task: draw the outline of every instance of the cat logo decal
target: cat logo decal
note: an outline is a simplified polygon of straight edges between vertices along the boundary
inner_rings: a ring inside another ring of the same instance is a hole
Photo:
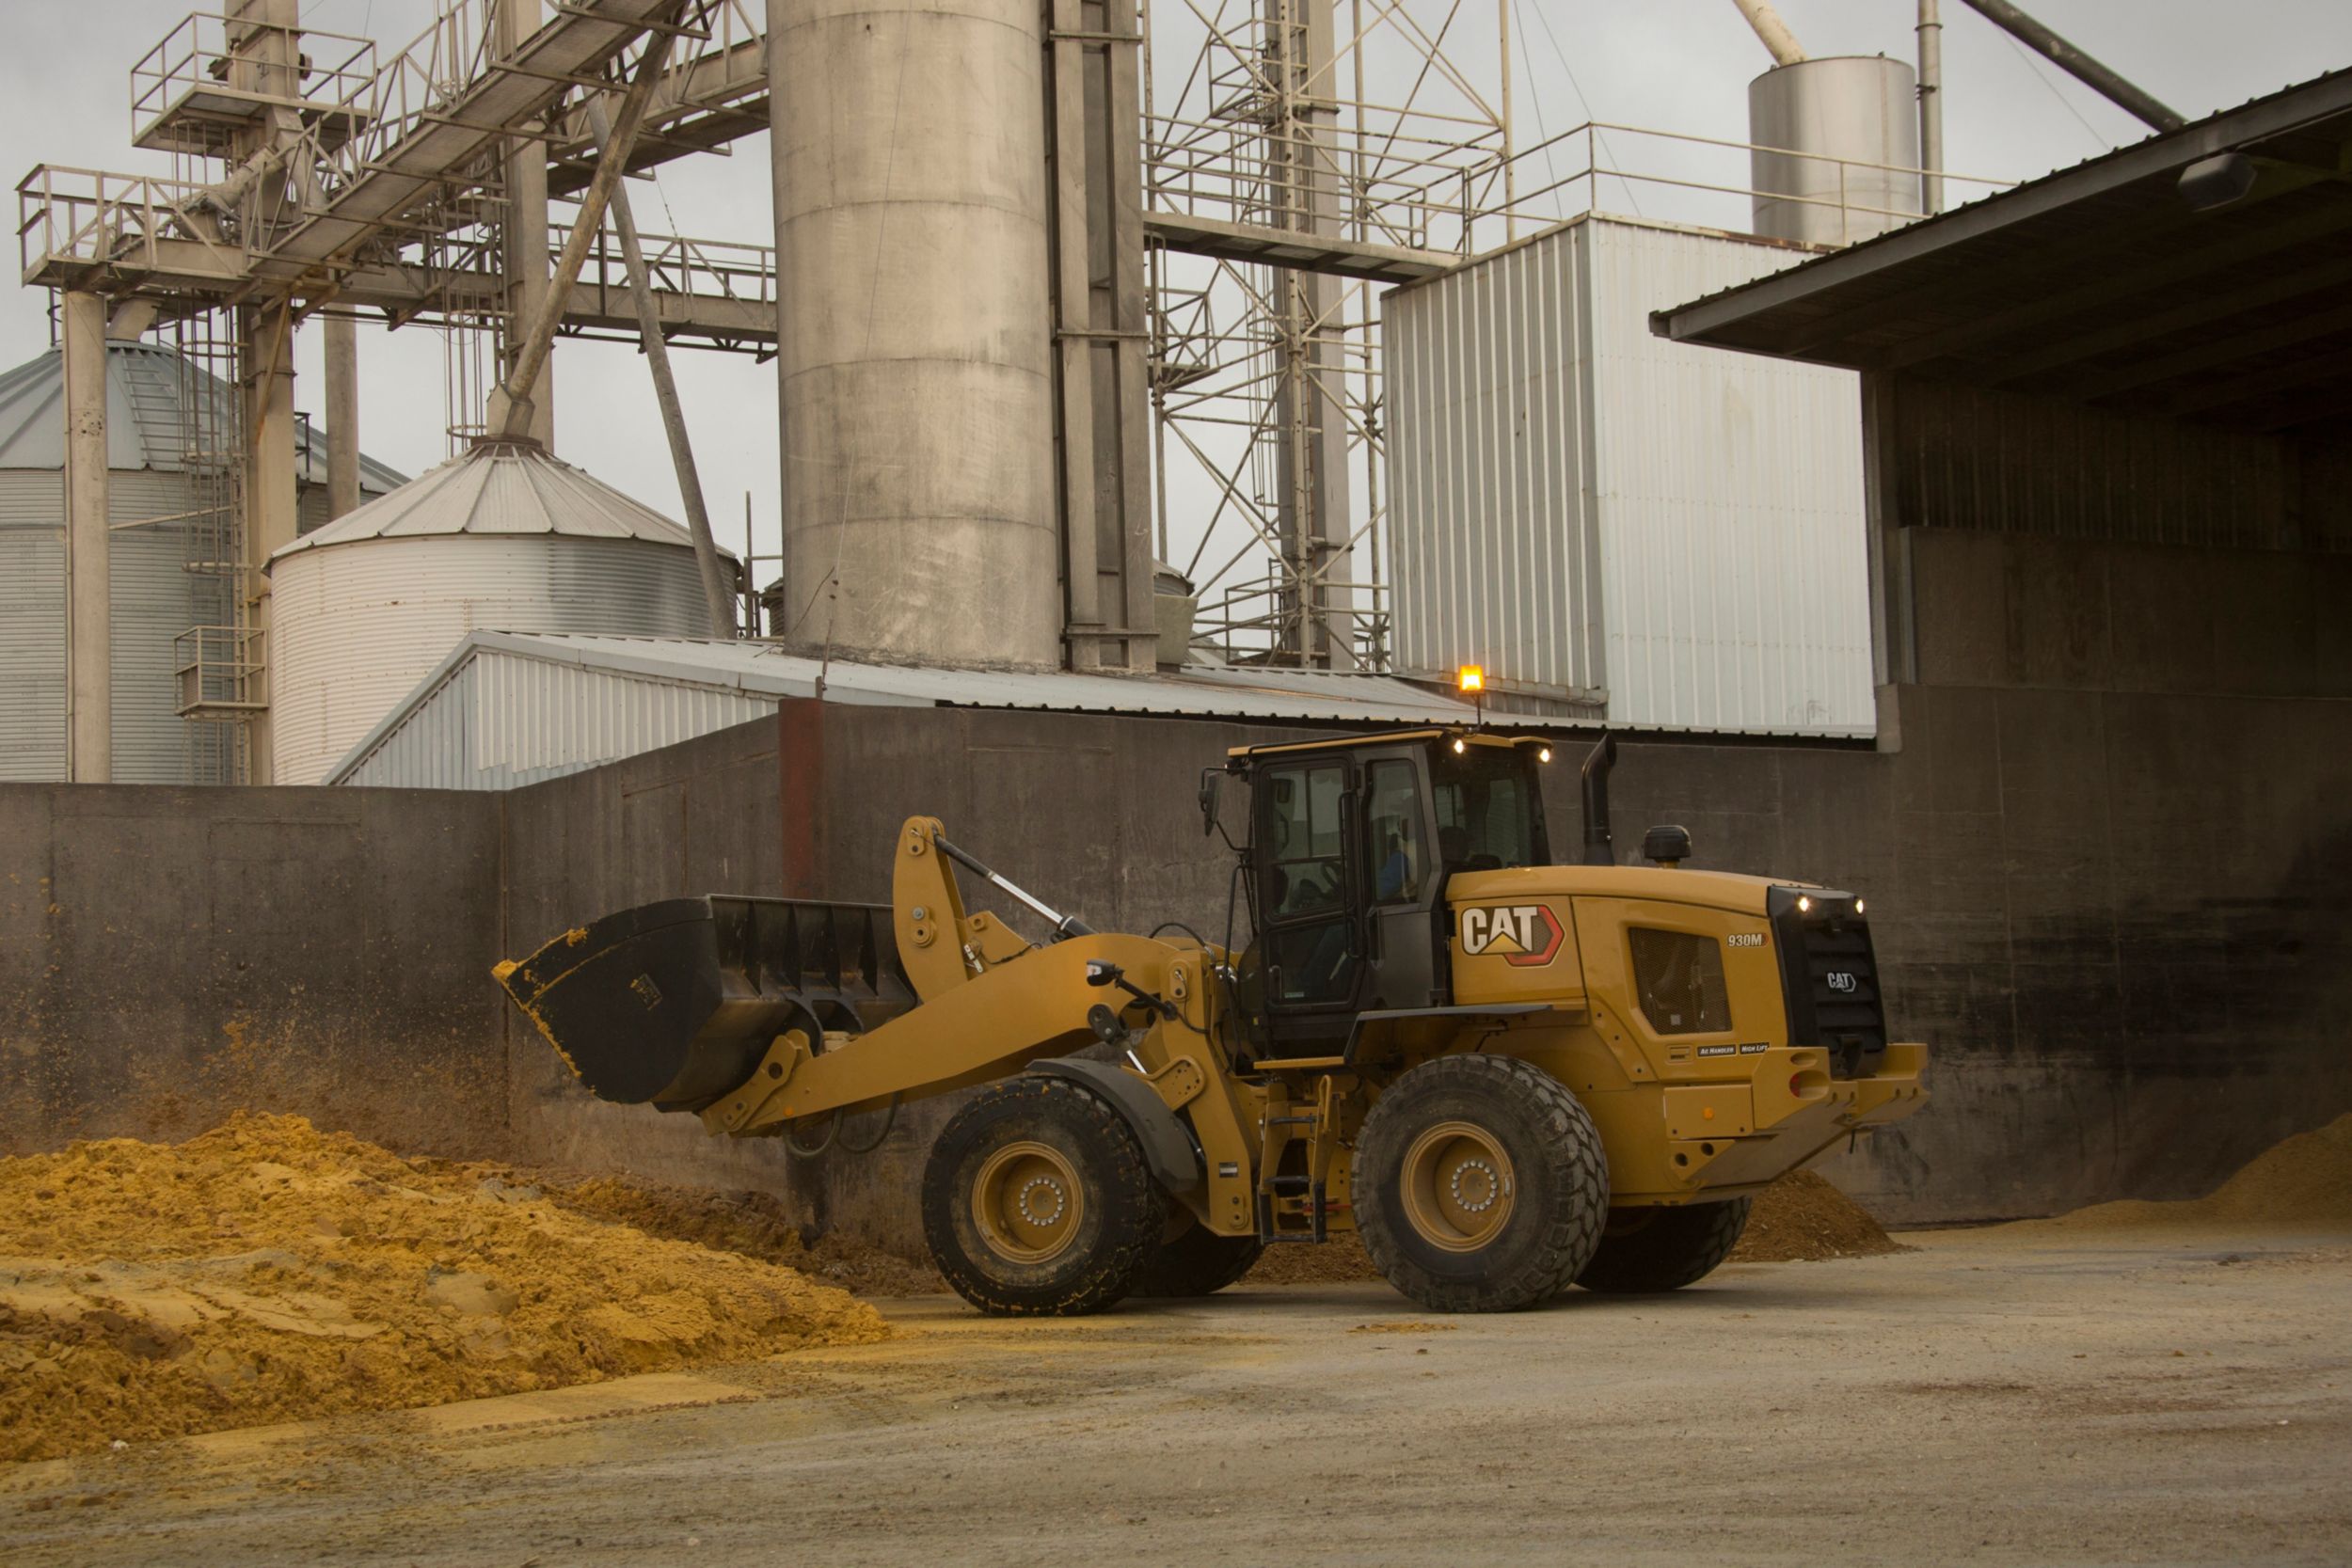
[[[1558,919],[1547,905],[1534,904],[1488,908],[1464,908],[1460,917],[1460,942],[1466,956],[1499,956],[1514,966],[1529,967],[1550,963],[1563,944],[1565,932]]]

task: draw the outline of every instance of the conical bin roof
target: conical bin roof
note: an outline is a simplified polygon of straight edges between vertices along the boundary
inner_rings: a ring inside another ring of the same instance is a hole
[[[533,441],[483,440],[464,453],[278,550],[272,562],[296,553],[370,540],[457,535],[541,535],[632,540],[692,549],[689,531],[578,467],[555,458]]]
[[[208,430],[233,430],[233,388],[194,366],[170,346],[123,339],[106,343],[108,467],[116,470],[183,471],[192,436]],[[62,351],[56,348],[0,374],[0,469],[59,470],[64,465],[65,447]],[[324,485],[327,481],[327,442],[325,428],[306,423],[298,427],[297,474],[304,483]],[[362,453],[360,479],[362,494],[384,495],[407,483],[405,475]],[[223,400],[220,407],[188,406],[191,400]]]

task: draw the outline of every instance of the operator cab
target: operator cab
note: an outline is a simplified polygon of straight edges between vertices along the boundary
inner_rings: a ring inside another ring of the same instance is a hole
[[[1249,833],[1240,845],[1254,939],[1240,963],[1242,1011],[1260,1052],[1270,1056],[1313,1056],[1339,1052],[1360,1012],[1442,1007],[1451,998],[1448,958],[1453,919],[1444,890],[1454,873],[1550,863],[1538,770],[1550,755],[1547,743],[1532,738],[1430,730],[1235,750],[1223,769],[1250,784]],[[1215,771],[1203,781],[1202,807],[1212,832],[1219,828]]]

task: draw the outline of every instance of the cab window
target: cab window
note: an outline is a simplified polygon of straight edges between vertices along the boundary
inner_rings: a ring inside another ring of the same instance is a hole
[[[1344,766],[1334,763],[1272,771],[1265,777],[1267,875],[1264,895],[1267,961],[1276,977],[1275,995],[1285,1006],[1343,1006],[1352,999],[1357,986],[1357,957],[1351,938],[1355,916],[1349,906],[1347,854],[1342,807],[1346,785]]]
[[[1267,780],[1271,797],[1267,829],[1273,872],[1269,899],[1271,919],[1280,921],[1343,905],[1344,894],[1341,799],[1344,789],[1344,769],[1335,764],[1277,772]]]
[[[1715,938],[1681,932],[1635,927],[1629,929],[1634,975],[1641,1011],[1660,1036],[1727,1031],[1732,1026],[1720,943]]]
[[[1445,866],[1459,870],[1497,869],[1537,864],[1536,840],[1537,810],[1523,761],[1513,752],[1478,746],[1462,754],[1440,750],[1432,768],[1440,852]]]

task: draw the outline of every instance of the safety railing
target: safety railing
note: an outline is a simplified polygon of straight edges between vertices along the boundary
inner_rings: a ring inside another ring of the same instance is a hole
[[[195,94],[216,105],[229,101],[345,107],[361,99],[378,72],[373,40],[206,12],[194,12],[183,19],[131,68],[129,79],[132,136],[141,144]],[[226,127],[190,125],[171,140],[183,150],[212,156],[227,155]],[[287,41],[277,51],[253,48],[256,40],[271,33],[284,34]]]
[[[216,216],[204,206],[205,187],[191,182],[43,165],[36,167],[18,183],[20,265],[24,283],[45,282],[56,264],[102,264],[133,272],[161,268],[163,242],[183,239],[215,250],[224,277],[240,274],[245,260],[241,247],[221,238]]]
[[[206,720],[237,720],[250,717],[267,706],[260,698],[260,679],[262,670],[262,634],[259,629],[230,626],[195,626],[174,637],[174,661],[178,698],[175,710],[181,718]]]
[[[1307,647],[1318,631],[1341,645],[1342,657],[1330,661],[1331,668],[1382,671],[1388,667],[1391,615],[1386,604],[1388,590],[1382,583],[1314,581],[1315,605],[1303,604],[1298,585],[1270,568],[1263,577],[1232,585],[1197,608],[1193,621],[1193,642],[1208,647],[1231,664],[1284,663],[1279,649]]]
[[[776,252],[772,245],[640,233],[650,289],[654,293],[733,300],[772,306],[776,298]],[[600,228],[589,246],[577,287],[580,293],[626,309],[630,288],[628,271],[616,230],[609,223]],[[569,240],[570,225],[551,224],[549,247],[559,252]]]
[[[1590,121],[1552,135],[1488,166],[1448,175],[1415,194],[1416,209],[1434,215],[1430,248],[1474,256],[1566,218],[1599,211],[1743,233],[1768,227],[1824,245],[1841,245],[1920,218],[1921,168],[1609,122]],[[1947,201],[1953,204],[2006,188],[2011,182],[1941,170]]]

